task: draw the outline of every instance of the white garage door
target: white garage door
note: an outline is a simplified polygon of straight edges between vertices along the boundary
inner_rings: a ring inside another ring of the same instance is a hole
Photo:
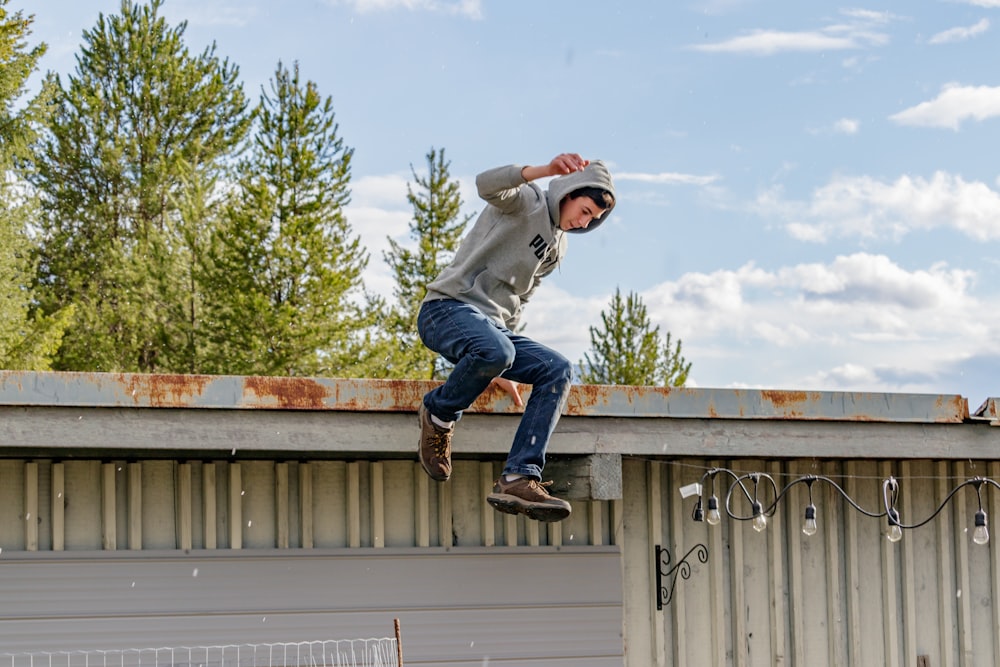
[[[151,552],[2,554],[0,565],[0,653],[90,650],[392,637],[394,619],[400,619],[404,664],[480,667],[491,664],[542,667],[619,667],[623,666],[621,564],[617,546],[551,549],[433,548],[292,552]]]

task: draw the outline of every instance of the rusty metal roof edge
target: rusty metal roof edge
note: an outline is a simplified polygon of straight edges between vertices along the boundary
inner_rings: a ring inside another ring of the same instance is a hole
[[[979,421],[984,421],[994,426],[1000,426],[1000,398],[990,397],[972,414],[972,419]]]
[[[439,383],[433,381],[240,376],[70,372],[0,371],[0,406],[101,407],[310,410],[372,412],[413,412],[426,392]],[[944,423],[960,423],[969,420],[968,401],[960,395],[732,389],[573,385],[565,408],[568,415],[598,417],[746,419]],[[491,388],[470,408],[470,412],[515,413],[520,411],[501,391]],[[989,402],[996,416],[996,404]]]

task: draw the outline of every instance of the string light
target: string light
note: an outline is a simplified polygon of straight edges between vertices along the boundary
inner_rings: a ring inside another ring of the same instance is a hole
[[[810,503],[805,510],[805,516],[802,528],[803,535],[810,536],[815,535],[818,529],[816,518],[816,508],[814,504]]]
[[[813,502],[812,491],[812,486],[816,479],[807,479],[805,482],[807,486],[809,497],[809,503],[806,508],[802,530],[803,534],[807,536],[815,535],[818,529],[816,518],[816,508]]]
[[[772,477],[766,473],[754,472],[741,474],[725,468],[711,468],[706,471],[697,487],[699,495],[693,514],[694,521],[705,521],[714,526],[721,521],[720,503],[715,491],[715,478],[721,474],[729,477],[731,482],[725,496],[724,506],[727,516],[734,520],[751,521],[755,532],[766,531],[769,517],[773,516],[779,503],[795,485],[806,484],[809,501],[805,508],[802,533],[809,538],[818,532],[817,509],[813,501],[813,485],[818,482],[824,483],[839,493],[844,500],[859,513],[872,518],[885,519],[887,523],[886,538],[894,544],[903,538],[904,531],[921,527],[935,518],[961,489],[971,486],[976,492],[978,504],[973,520],[973,542],[980,545],[989,544],[988,518],[982,503],[983,486],[990,486],[1000,489],[1000,483],[985,477],[973,477],[960,483],[952,489],[937,508],[926,518],[918,522],[909,524],[902,522],[897,506],[900,489],[899,482],[892,476],[882,481],[883,508],[879,511],[870,511],[861,506],[835,480],[819,475],[806,475],[793,480],[780,490]],[[750,506],[749,516],[733,510],[734,495]],[[711,494],[707,499],[708,513],[703,512],[702,496],[707,485]],[[770,493],[770,502],[763,501],[760,497],[767,497]]]
[[[899,523],[899,517],[898,512],[895,508],[891,508],[888,512],[888,522],[889,526],[887,534],[887,538],[890,542],[895,543],[899,542],[903,536],[902,529]]]
[[[975,526],[972,539],[976,544],[983,545],[987,544],[989,540],[989,532],[987,526],[987,519],[985,511],[980,508],[976,513],[974,518]]]
[[[752,526],[757,532],[761,532],[767,528],[767,518],[763,512],[761,503],[754,501],[753,506],[753,515]]]
[[[721,514],[719,510],[718,497],[714,494],[708,498],[708,510],[706,518],[707,523],[714,526],[719,524],[721,520]]]

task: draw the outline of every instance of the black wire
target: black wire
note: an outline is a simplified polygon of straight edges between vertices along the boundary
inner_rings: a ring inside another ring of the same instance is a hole
[[[715,467],[706,471],[701,479],[701,495],[695,508],[702,507],[706,478],[711,482],[712,495],[715,496],[715,477],[721,473],[729,475],[731,482],[725,495],[725,511],[731,519],[743,521],[752,520],[754,515],[746,516],[735,513],[732,508],[732,496],[738,487],[746,500],[751,506],[756,502],[760,502],[757,492],[761,479],[765,479],[770,485],[773,497],[773,501],[765,507],[761,503],[762,513],[767,516],[773,516],[780,501],[795,485],[808,484],[811,502],[812,496],[812,485],[817,482],[822,482],[834,488],[848,504],[861,514],[873,518],[889,517],[892,524],[897,525],[902,529],[913,529],[923,526],[935,518],[961,489],[967,486],[975,486],[979,503],[979,509],[982,510],[981,486],[985,484],[1000,490],[1000,483],[990,478],[978,477],[968,479],[954,487],[931,515],[917,523],[905,524],[898,521],[898,511],[896,507],[900,489],[898,481],[891,476],[883,481],[883,499],[884,511],[876,512],[867,510],[856,501],[833,479],[820,475],[806,475],[792,481],[779,491],[776,482],[769,474],[756,472],[740,474],[728,469]],[[753,491],[752,495],[745,482],[749,480],[753,483]]]
[[[920,527],[928,523],[936,517],[944,508],[956,493],[963,488],[970,485],[976,486],[977,491],[982,484],[988,484],[1000,489],[1000,484],[991,479],[983,477],[976,477],[966,480],[957,486],[947,495],[939,506],[930,516],[923,520],[912,524],[903,524],[897,520],[896,523],[901,529],[912,529]],[[887,491],[890,485],[888,481],[883,485],[883,495],[887,513],[890,508],[895,509],[895,504],[898,493],[898,485],[894,479],[890,478],[893,486],[893,497],[890,504],[889,495]]]

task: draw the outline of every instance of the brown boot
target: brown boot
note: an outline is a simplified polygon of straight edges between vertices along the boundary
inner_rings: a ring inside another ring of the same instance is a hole
[[[547,494],[545,488],[553,482],[541,482],[525,476],[507,483],[502,474],[496,482],[492,493],[488,495],[487,502],[498,511],[510,514],[524,514],[535,521],[550,522],[560,521],[571,515],[570,503]]]
[[[426,473],[433,479],[437,481],[447,481],[452,473],[451,450],[451,440],[454,428],[447,429],[437,426],[432,420],[422,401],[418,409],[418,417],[421,427],[421,433],[418,448],[419,460]]]

